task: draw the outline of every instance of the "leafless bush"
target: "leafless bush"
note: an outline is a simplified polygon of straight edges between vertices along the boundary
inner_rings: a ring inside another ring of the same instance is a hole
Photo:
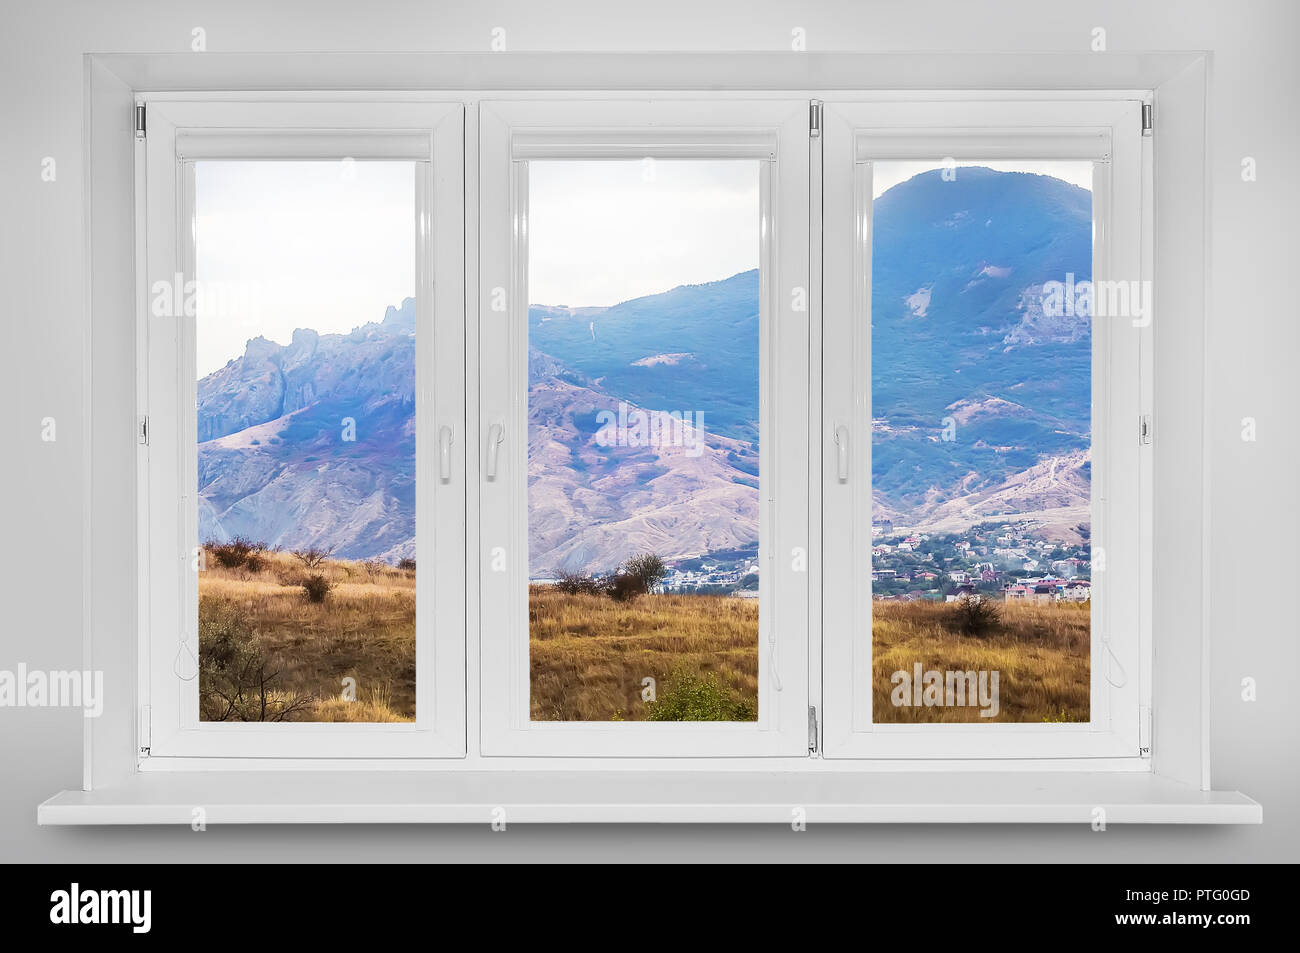
[[[327,595],[333,588],[333,583],[322,574],[316,573],[307,577],[301,584],[305,594],[309,602],[318,604],[324,602]]]
[[[292,555],[300,561],[308,569],[316,569],[333,554],[333,548],[324,549],[316,547],[293,550]]]
[[[557,574],[557,579],[553,587],[564,594],[573,595],[583,594],[592,595],[600,595],[604,590],[604,581],[584,573],[576,572],[562,571]]]
[[[991,635],[999,628],[1000,617],[995,603],[978,595],[965,594],[952,604],[950,621],[953,628],[966,636],[981,638]]]
[[[265,544],[252,541],[246,537],[238,535],[224,543],[210,542],[205,546],[219,566],[230,569],[247,568],[252,572],[258,572],[265,564],[261,556],[266,550]]]
[[[268,663],[259,650],[249,624],[234,606],[200,604],[199,701],[202,721],[283,722],[309,709],[313,702],[312,696],[275,690],[273,684],[281,673],[268,670]]]

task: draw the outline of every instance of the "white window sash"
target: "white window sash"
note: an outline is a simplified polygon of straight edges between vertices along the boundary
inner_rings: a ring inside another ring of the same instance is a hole
[[[138,345],[142,369],[140,400],[149,418],[150,438],[142,468],[141,565],[140,700],[150,763],[154,766],[173,758],[408,758],[459,757],[465,755],[465,589],[463,317],[463,104],[456,102],[262,102],[173,100],[148,97],[148,130],[137,215],[146,242],[140,277]],[[196,574],[190,566],[198,545],[196,517],[195,322],[153,315],[149,305],[153,283],[193,279],[193,162],[205,159],[338,159],[416,161],[416,397],[417,645],[416,722],[397,724],[317,723],[215,723],[198,721],[198,678],[180,679],[175,672],[180,652],[198,658]],[[451,479],[439,479],[438,432],[443,426],[453,428]]]
[[[480,350],[477,445],[481,468],[493,452],[499,465],[495,479],[480,475],[481,746],[483,755],[623,758],[807,756],[807,640],[808,572],[791,572],[791,549],[807,546],[808,312],[791,311],[792,288],[808,288],[809,208],[807,102],[786,100],[755,102],[491,102],[480,108],[480,305],[475,316]],[[762,161],[760,496],[762,500],[758,719],[757,723],[535,722],[529,719],[529,640],[527,586],[527,164],[528,158],[752,158]],[[506,313],[491,310],[500,288],[508,291]],[[504,555],[506,571],[494,569],[494,558]],[[502,433],[505,440],[493,451],[488,446]]]
[[[1094,162],[1093,281],[1144,279],[1143,180],[1150,156],[1141,133],[1139,102],[836,102],[825,105],[823,271],[825,286],[823,361],[823,655],[824,749],[827,758],[902,759],[1016,759],[1021,758],[1142,759],[1140,713],[1150,706],[1149,604],[1150,446],[1139,446],[1136,427],[1149,386],[1150,327],[1134,328],[1127,319],[1096,319],[1093,325],[1093,548],[1105,551],[1106,571],[1095,575],[1091,645],[1091,721],[1087,724],[872,724],[871,545],[871,355],[870,351],[872,162],[892,159],[985,160],[1081,159]],[[838,480],[836,432],[848,434],[851,477]]]

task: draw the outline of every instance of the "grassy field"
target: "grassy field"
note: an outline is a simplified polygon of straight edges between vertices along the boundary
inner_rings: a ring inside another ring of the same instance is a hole
[[[208,720],[409,721],[415,717],[415,572],[379,564],[327,559],[310,569],[290,553],[263,552],[247,565],[224,567],[211,558],[199,576],[202,717]],[[620,603],[606,595],[561,593],[549,587],[530,587],[531,718],[543,721],[754,720],[758,708],[758,601],[724,596],[648,595]],[[1089,710],[1089,605],[1043,606],[997,604],[997,626],[983,638],[961,634],[952,627],[952,606],[926,602],[874,602],[874,710],[876,722],[995,721],[1004,722],[1087,721]],[[918,661],[924,670],[997,671],[1000,712],[995,719],[981,719],[978,707],[895,707],[891,702],[891,673],[911,670]],[[321,602],[310,600],[302,584],[316,574],[330,585]],[[342,698],[344,678],[356,679],[356,700]],[[654,679],[655,701],[643,698],[646,678]]]
[[[715,596],[646,596],[624,604],[596,595],[565,595],[541,586],[530,591],[531,653],[531,717],[535,720],[646,720],[655,708],[642,700],[642,679],[654,677],[659,694],[675,690],[674,674],[701,675],[752,712],[757,711],[757,601]],[[1090,614],[1088,604],[997,605],[996,626],[984,637],[962,635],[953,624],[953,606],[928,602],[897,603],[874,602],[874,708],[876,722],[1087,722],[1090,702],[1089,649]],[[977,705],[942,707],[898,707],[891,704],[892,674],[900,669],[911,672],[918,661],[924,670],[997,671],[999,710],[995,718],[983,718]]]
[[[721,596],[649,595],[621,603],[603,595],[564,594],[547,587],[533,586],[530,590],[531,719],[546,721],[638,721],[653,717],[652,707],[642,699],[644,678],[655,679],[656,700],[665,705],[688,699],[679,710],[698,712],[695,717],[669,720],[696,720],[729,712],[732,720],[755,720],[757,708],[758,600]]]
[[[960,634],[951,627],[952,607],[941,603],[923,602],[900,603],[873,601],[873,720],[880,723],[943,722],[1087,722],[1090,708],[1090,605],[1061,603],[1047,605],[997,604],[998,622],[992,633],[978,638]],[[998,671],[999,714],[994,718],[981,718],[977,707],[895,707],[891,702],[891,674],[900,670],[911,672],[918,661],[924,670],[955,671]]]
[[[232,634],[239,670],[253,673],[241,681],[251,685],[248,699],[231,712],[229,679],[217,679],[201,672],[202,715],[209,720],[241,720],[236,712],[252,712],[254,720],[263,710],[256,673],[275,676],[266,683],[269,720],[312,721],[409,721],[415,718],[415,572],[380,564],[328,559],[310,570],[291,553],[259,553],[252,566],[222,567],[209,551],[204,572],[199,573],[201,659],[212,659],[222,634]],[[311,575],[322,575],[332,587],[319,604],[309,600],[301,584]],[[355,702],[342,698],[344,677],[356,679]]]

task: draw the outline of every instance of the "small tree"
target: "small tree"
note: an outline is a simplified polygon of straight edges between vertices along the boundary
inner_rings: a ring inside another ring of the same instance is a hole
[[[315,569],[332,555],[333,548],[324,549],[314,546],[309,548],[293,550],[292,555],[300,561],[308,569]]]
[[[646,592],[650,591],[661,582],[667,576],[667,568],[662,560],[658,555],[651,553],[646,553],[634,557],[627,561],[624,572],[640,580]]]

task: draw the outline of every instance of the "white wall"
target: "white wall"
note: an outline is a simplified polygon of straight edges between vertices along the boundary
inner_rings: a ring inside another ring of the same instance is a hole
[[[1024,0],[858,0],[807,2],[666,0],[635,6],[588,0],[476,3],[209,0],[160,4],[138,0],[25,3],[1,0],[0,34],[0,286],[3,290],[3,464],[0,475],[7,530],[0,545],[0,667],[77,668],[81,660],[81,538],[85,489],[83,359],[86,341],[82,168],[84,52],[189,51],[192,27],[203,27],[209,51],[485,51],[492,27],[504,27],[512,50],[788,50],[791,28],[804,27],[811,50],[1086,51],[1093,27],[1105,27],[1110,51],[1211,50],[1213,268],[1208,378],[1212,549],[1212,753],[1214,787],[1241,790],[1264,804],[1263,827],[1222,829],[963,829],[657,830],[461,830],[220,830],[88,830],[35,828],[35,804],[59,789],[81,786],[81,716],[73,711],[0,709],[0,856],[16,859],[199,859],[403,859],[468,856],[486,860],[543,856],[554,849],[569,857],[766,857],[952,860],[1295,860],[1299,856],[1297,708],[1288,697],[1300,668],[1296,573],[1300,458],[1292,421],[1300,402],[1300,307],[1290,281],[1297,265],[1300,171],[1294,98],[1300,87],[1300,63],[1290,46],[1300,35],[1300,6],[1290,0],[1098,0],[1069,4]],[[1238,683],[1247,675],[1259,680],[1259,701],[1242,703]],[[1242,183],[1239,162],[1248,155],[1258,159],[1259,181]],[[1258,442],[1241,441],[1241,418],[1258,420]],[[57,441],[40,440],[44,417],[56,418]],[[40,180],[45,156],[57,160],[57,181]]]

